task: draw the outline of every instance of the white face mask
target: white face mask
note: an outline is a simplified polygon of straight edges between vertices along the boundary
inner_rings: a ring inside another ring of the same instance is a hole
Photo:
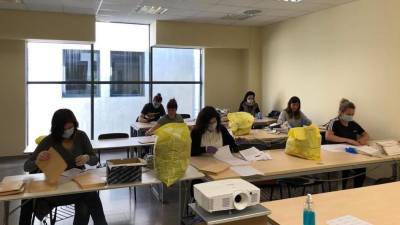
[[[65,129],[63,135],[61,136],[65,139],[69,139],[73,134],[75,130],[75,128],[73,127],[71,128],[66,130]]]
[[[208,130],[211,132],[215,131],[217,127],[217,123],[213,123],[208,125]]]
[[[153,102],[153,107],[157,109],[158,108],[162,105],[161,104],[156,102]]]
[[[349,115],[345,115],[345,114],[341,116],[341,119],[344,121],[349,122],[353,121],[353,116]]]
[[[252,105],[254,104],[254,99],[247,99],[247,104]]]

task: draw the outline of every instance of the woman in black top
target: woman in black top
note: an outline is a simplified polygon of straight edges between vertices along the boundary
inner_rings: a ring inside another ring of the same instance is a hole
[[[215,153],[218,148],[226,145],[230,146],[231,150],[236,150],[237,146],[234,139],[230,134],[226,128],[226,127],[221,124],[220,116],[214,107],[207,106],[201,110],[196,120],[196,124],[193,128],[191,132],[192,144],[192,148],[191,155],[196,156],[200,155],[204,153]]]
[[[356,122],[352,119],[355,113],[355,104],[346,99],[342,99],[340,103],[339,109],[339,113],[338,117],[330,121],[325,137],[328,143],[343,143],[358,146],[367,144],[369,137],[368,133]],[[343,177],[348,177],[352,175],[360,175],[354,178],[354,187],[362,187],[366,176],[366,171],[365,167],[360,169],[348,170],[343,171]],[[346,186],[347,180],[343,180],[343,190]]]
[[[255,94],[253,91],[249,91],[245,94],[244,98],[240,104],[239,109],[238,111],[242,111],[247,112],[253,115],[254,116],[260,112],[259,106],[258,105],[255,101]]]
[[[93,150],[89,139],[83,131],[77,129],[78,123],[72,111],[68,109],[60,109],[55,112],[52,119],[51,134],[44,138],[39,144],[33,153],[24,165],[24,171],[32,173],[40,172],[37,166],[37,161],[46,161],[51,160],[48,150],[51,146],[58,152],[65,161],[67,165],[67,169],[77,168],[84,169],[84,165],[88,164],[93,166],[97,164],[98,158]],[[50,212],[52,208],[63,205],[75,204],[75,210],[74,225],[88,225],[90,215],[95,225],[107,225],[101,201],[97,192],[93,192],[86,193],[60,196],[36,199],[35,208],[31,200],[26,200],[21,209],[19,225],[26,225],[30,224],[33,211],[35,211],[35,215],[40,219]]]
[[[162,97],[160,93],[159,93],[155,96],[154,97],[152,103],[147,103],[143,108],[140,115],[137,120],[138,122],[149,123],[147,122],[157,121],[163,116],[166,114],[165,110],[162,104]]]

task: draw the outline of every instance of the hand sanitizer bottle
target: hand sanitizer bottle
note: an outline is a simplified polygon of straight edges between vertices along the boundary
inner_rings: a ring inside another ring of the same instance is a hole
[[[315,225],[315,215],[313,203],[311,194],[308,194],[303,213],[303,225]]]

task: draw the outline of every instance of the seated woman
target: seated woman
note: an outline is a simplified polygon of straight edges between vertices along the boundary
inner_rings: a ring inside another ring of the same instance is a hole
[[[220,116],[216,110],[216,109],[210,106],[207,106],[200,111],[196,120],[196,124],[191,132],[192,146],[191,155],[196,156],[200,155],[204,153],[215,153],[218,148],[226,145],[230,146],[231,150],[236,150],[237,146],[233,137],[231,136],[226,127],[221,124]]]
[[[367,144],[369,137],[368,133],[356,122],[352,119],[355,113],[355,104],[346,99],[342,99],[340,103],[339,109],[339,113],[338,117],[330,121],[327,131],[325,135],[326,140],[330,143],[344,143],[356,146],[364,145]],[[354,178],[354,187],[362,187],[366,176],[365,174],[366,170],[364,167],[360,169],[348,170],[343,171],[343,177],[347,177],[355,174],[360,175]],[[343,180],[343,188],[345,188],[348,180]]]
[[[260,111],[258,104],[255,101],[255,93],[251,91],[249,91],[245,94],[244,98],[240,104],[239,109],[238,111],[242,111],[247,112],[253,115],[253,116],[257,115]]]
[[[83,169],[85,164],[96,165],[99,160],[92,148],[91,143],[85,132],[78,130],[78,123],[75,116],[71,110],[67,109],[59,109],[54,113],[51,124],[51,134],[44,138],[39,144],[33,153],[24,165],[24,171],[32,173],[40,171],[36,164],[37,161],[45,161],[52,160],[48,152],[48,148],[52,147],[58,152],[65,161],[68,169],[76,168]],[[95,225],[105,225],[107,224],[99,194],[95,192],[76,194],[59,196],[36,199],[35,209],[32,200],[25,200],[25,204],[22,204],[19,225],[29,225],[34,211],[38,218],[42,218],[51,211],[52,208],[57,206],[75,204],[75,210],[74,225],[87,225],[91,216]]]
[[[305,115],[301,110],[301,103],[299,98],[295,96],[294,96],[289,99],[287,106],[287,108],[282,111],[278,119],[278,124],[283,124],[287,123],[289,128],[297,127],[301,127],[305,125],[311,125],[312,122]]]
[[[139,122],[146,123],[159,120],[159,118],[165,115],[165,110],[162,104],[162,97],[160,93],[159,93],[155,96],[154,97],[152,103],[147,103],[143,108],[141,112],[141,115],[139,116],[137,121]]]
[[[160,118],[157,122],[157,124],[146,132],[146,135],[152,135],[156,129],[157,130],[160,127],[166,124],[171,123],[183,123],[184,121],[181,115],[177,114],[177,110],[178,106],[176,100],[171,98],[167,104],[167,114]]]

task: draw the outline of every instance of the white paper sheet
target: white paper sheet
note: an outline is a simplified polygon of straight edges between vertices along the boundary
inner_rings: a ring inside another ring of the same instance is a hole
[[[156,138],[154,135],[153,136],[141,137],[139,137],[141,138],[137,141],[142,144],[154,143]]]
[[[345,148],[348,147],[356,147],[354,146],[343,144],[332,144],[330,145],[321,145],[321,149],[326,151],[335,152],[345,152]]]
[[[222,146],[224,147],[220,147],[216,153],[214,155],[215,158],[219,160],[227,163],[233,166],[244,165],[248,165],[249,163],[249,162],[238,158],[232,155],[229,146]]]
[[[339,217],[328,221],[327,222],[328,225],[372,225],[372,224],[362,220],[356,217],[350,215],[346,215],[346,216]]]
[[[81,173],[83,171],[80,169],[76,168],[72,168],[72,169],[64,171],[61,175],[61,176],[69,178],[72,178],[77,175]]]
[[[263,173],[256,169],[251,166],[232,166],[230,169],[237,173],[239,175],[243,177],[250,176],[259,175],[263,175]]]
[[[243,156],[244,159],[248,161],[257,161],[266,160],[270,160],[273,158],[266,152],[261,151],[254,147],[251,147],[251,148],[243,150],[239,152],[241,156]]]

